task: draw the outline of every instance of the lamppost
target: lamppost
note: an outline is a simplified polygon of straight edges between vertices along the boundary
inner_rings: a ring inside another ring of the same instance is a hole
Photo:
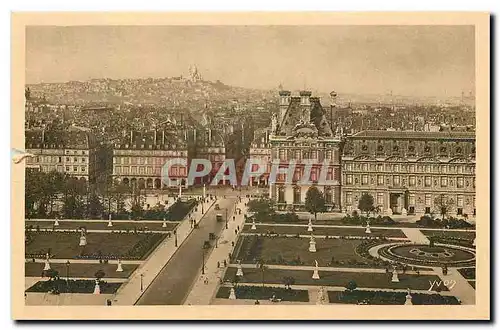
[[[204,276],[205,272],[205,255],[204,253],[205,249],[206,248],[202,247],[202,273]]]
[[[140,289],[142,293],[143,290],[143,276],[144,276],[141,272],[140,277]]]
[[[178,247],[177,232],[174,228],[175,243],[175,247]]]
[[[203,216],[204,212],[204,206],[205,198],[203,198],[203,200],[201,204],[201,213]]]
[[[225,228],[228,229],[228,210],[226,207],[225,212],[226,219]]]

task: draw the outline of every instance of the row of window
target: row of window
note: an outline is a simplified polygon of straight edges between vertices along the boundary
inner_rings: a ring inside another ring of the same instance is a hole
[[[37,156],[33,158],[27,158],[27,163],[62,163],[63,161],[63,157],[57,156]],[[66,157],[65,159],[65,163],[88,163],[88,158],[86,157],[80,157],[82,158],[74,157]]]
[[[338,159],[339,154],[337,150],[332,151],[332,150],[323,151],[319,150],[289,150],[281,149],[277,152],[273,149],[273,159],[279,158],[281,161],[294,160],[299,160],[308,159],[322,161],[325,159],[328,160],[334,160]]]
[[[376,175],[376,184],[378,185],[407,186],[422,186],[422,184],[426,187],[436,187],[440,186],[442,187],[455,186],[455,178],[450,178],[443,176],[438,178],[434,178],[434,183],[431,176],[420,177],[412,176],[408,176],[408,184],[405,178],[401,179],[401,176],[397,175]],[[366,174],[361,175],[361,183],[357,177],[353,178],[353,174],[347,174],[345,185],[362,185],[375,184],[375,176],[370,176]],[[456,188],[464,188],[464,183],[468,187],[470,181],[464,181],[463,177],[458,177],[456,180]],[[475,178],[473,178],[473,188],[475,188]],[[369,183],[369,178],[371,179]]]
[[[326,176],[326,180],[335,180],[340,181],[340,169],[336,168],[329,167]],[[320,179],[321,175],[321,168],[311,168],[310,178],[309,179],[314,182]],[[297,168],[293,175],[293,181],[303,180],[305,169],[303,168]],[[286,181],[287,177],[286,173],[281,173],[276,175],[277,182],[282,182]]]
[[[113,160],[113,164],[126,165],[132,164],[130,165],[161,165],[163,166],[167,161],[171,159],[172,158],[162,157],[114,157]]]
[[[114,175],[137,175],[135,174],[143,175],[155,175],[160,176],[162,167],[155,167],[147,166],[149,167],[139,166],[114,166]],[[169,176],[186,176],[186,167],[181,167],[171,166]]]
[[[374,171],[381,172],[385,171],[396,172],[407,172],[414,173],[412,172],[441,173],[474,173],[474,166],[466,165],[427,165],[405,164],[367,164],[369,163],[356,164],[348,163],[344,165],[344,169],[348,171],[358,170],[361,171]]]
[[[300,204],[306,201],[302,199],[302,191],[300,187],[296,187],[294,188],[293,189],[293,204]],[[335,200],[334,191],[333,189],[325,189],[324,195],[326,204],[330,204]],[[279,187],[278,190],[278,202],[281,203],[286,203],[285,196],[285,188],[283,187]]]
[[[85,150],[66,150],[65,153],[67,155],[71,154],[75,155],[79,154],[83,155],[87,155],[87,151]]]
[[[456,203],[456,207],[464,207],[464,195],[456,195],[456,200],[454,200],[452,196],[443,195],[438,195],[443,197],[444,200],[453,200],[452,204]],[[423,199],[418,200],[419,203],[425,202],[424,203],[425,206],[432,206],[436,203],[434,199],[438,196],[434,196],[434,198],[432,194],[425,194]],[[385,203],[386,194],[382,193],[377,193],[376,195],[375,204],[382,207]],[[353,200],[353,192],[346,192],[346,205],[352,205],[353,201],[358,203],[358,196],[354,196]],[[416,194],[408,194],[408,205],[413,206],[417,204]],[[472,206],[475,207],[475,197],[473,197]]]

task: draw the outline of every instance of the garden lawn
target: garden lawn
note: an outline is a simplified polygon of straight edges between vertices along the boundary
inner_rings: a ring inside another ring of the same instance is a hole
[[[172,231],[179,224],[175,223],[166,223],[167,228],[162,227],[162,223],[142,223],[139,221],[135,222],[123,222],[119,220],[112,220],[113,226],[108,228],[108,222],[87,222],[83,221],[79,222],[70,222],[60,221],[57,227],[53,226],[55,221],[25,221],[25,225],[28,226],[32,225],[34,230],[38,225],[40,229],[75,230],[84,227],[89,230],[110,230],[108,231],[127,230],[134,231],[135,228],[139,231],[145,230],[166,231]]]
[[[362,240],[352,239],[315,239],[317,252],[309,252],[309,238],[283,237],[259,237],[262,243],[261,249],[253,256],[247,256],[243,255],[243,249],[240,249],[237,259],[242,260],[242,263],[253,263],[262,258],[267,264],[291,264],[299,257],[302,264],[310,266],[314,265],[314,261],[317,260],[320,266],[326,266],[331,262],[333,256],[335,261],[339,263],[334,266],[338,267],[347,266],[347,263],[358,262],[367,262],[366,259],[356,254],[355,250],[358,245],[361,244]],[[244,243],[249,240],[250,236],[242,236]],[[342,261],[345,265],[340,264]]]
[[[127,259],[145,259],[150,252],[167,236],[166,234],[122,233],[87,233],[87,245],[83,247],[79,246],[80,235],[76,233],[50,232],[31,232],[32,238],[30,243],[26,245],[26,257],[28,258],[34,255],[45,255],[50,250],[51,258],[72,259],[81,256],[88,256],[84,259],[114,259],[118,258]]]
[[[350,223],[348,222],[344,222],[340,219],[324,220],[316,220],[315,221],[313,217],[313,225],[331,225],[354,226],[359,226],[359,224]],[[383,226],[389,229],[393,227],[398,228],[396,227],[411,228],[418,228],[419,226],[414,222],[398,222],[395,219],[396,223],[392,225]],[[288,222],[274,221],[270,219],[266,219],[261,222],[266,223],[289,224],[298,224],[307,225],[310,220],[304,219],[299,219],[298,221]],[[247,219],[246,223],[251,225],[252,221]],[[370,224],[373,226],[380,226],[378,225]]]
[[[370,305],[403,305],[406,300],[406,292],[376,291],[370,291],[356,290],[351,292],[347,291],[329,291],[328,294],[330,303],[356,304],[359,302],[365,301]],[[412,293],[412,303],[415,305],[459,305],[458,301],[455,297],[449,296],[443,296],[436,294],[420,294]]]
[[[287,289],[280,287],[265,287],[265,288],[254,286],[246,286],[242,285],[235,288],[235,294],[237,299],[268,300],[273,297],[274,294],[277,299],[284,301],[309,302],[308,290],[299,290]],[[230,292],[230,288],[226,287],[220,287],[217,293],[216,298],[221,298],[228,299]]]
[[[418,275],[400,274],[399,277],[400,282],[394,283],[391,282],[392,274],[378,273],[350,272],[337,272],[319,271],[320,279],[312,279],[313,271],[303,270],[294,270],[266,269],[264,272],[264,279],[265,283],[274,284],[284,284],[283,277],[294,277],[296,285],[313,285],[336,286],[344,287],[349,281],[354,280],[359,288],[403,289],[409,288],[412,290],[428,290],[430,287],[430,282],[437,281],[441,281],[439,277],[434,275]],[[254,268],[243,268],[244,276],[239,278],[239,282],[244,283],[262,283],[262,273],[260,269]],[[225,275],[225,280],[232,282],[236,275],[237,268],[229,267]],[[449,291],[443,284],[438,287],[444,291]]]
[[[378,237],[382,236],[387,237],[407,238],[401,229],[371,229],[372,234],[366,234],[364,228],[342,228],[320,227],[313,227],[313,234],[316,235],[341,236],[357,236]],[[243,227],[243,232],[252,233],[260,233],[267,234],[265,233],[278,234],[292,234],[309,235],[312,233],[307,231],[307,226],[302,227],[292,226],[278,226],[264,225],[262,226],[256,225],[257,230],[251,230],[251,225],[247,224]]]
[[[116,272],[117,264],[98,264],[76,263],[71,263],[69,269],[69,277],[84,278],[93,278],[95,273],[99,270],[103,270],[106,278],[128,278],[138,266],[134,264],[122,264],[123,272]],[[44,263],[37,263],[29,262],[25,264],[25,277],[40,277],[44,267]],[[58,263],[51,263],[51,268],[59,272],[59,276],[65,279],[67,274],[67,269],[66,264]]]
[[[64,279],[60,279],[55,283],[60,293],[85,293],[92,294],[94,290],[95,284],[95,280],[71,280],[68,282]],[[31,287],[26,290],[26,292],[48,292],[53,289],[54,285],[51,281],[45,280],[47,281],[40,281],[36,283]],[[121,285],[121,283],[112,283],[100,282],[100,294],[112,294],[116,292]]]
[[[449,238],[458,238],[463,239],[474,240],[476,236],[476,234],[474,230],[466,231],[457,231],[435,230],[427,230],[421,229],[420,231],[425,235],[429,237],[433,236]]]

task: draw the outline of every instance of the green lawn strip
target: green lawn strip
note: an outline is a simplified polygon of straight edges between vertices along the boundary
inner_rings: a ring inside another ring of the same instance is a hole
[[[364,228],[339,228],[317,227],[313,227],[313,232],[308,232],[307,227],[287,226],[273,226],[271,225],[257,226],[255,230],[251,230],[251,225],[246,224],[244,227],[243,232],[269,234],[292,234],[309,235],[312,233],[315,235],[344,236],[381,237],[379,236],[390,237],[407,238],[401,229],[371,229],[372,234],[366,234]]]
[[[316,259],[321,266],[326,266],[331,263],[333,257],[335,262],[334,266],[341,267],[351,264],[359,263],[368,265],[368,261],[355,253],[355,248],[364,241],[353,239],[316,239],[316,246],[317,252],[312,253],[308,251],[309,245],[309,238],[281,237],[259,237],[260,243],[260,248],[255,248],[255,256],[245,254],[245,245],[249,244],[251,237],[242,237],[244,241],[236,259],[242,260],[242,263],[253,263],[262,258],[267,264],[297,264],[297,260],[300,260],[300,264],[309,265],[313,265]]]
[[[421,229],[420,231],[425,235],[428,237],[433,237],[433,236],[437,237],[452,238],[456,238],[469,240],[473,240],[476,236],[476,234],[474,230],[466,231],[457,231],[435,230],[431,230]]]
[[[476,286],[476,281],[468,281],[468,282],[475,290]]]
[[[462,268],[458,269],[458,272],[466,279],[475,279],[476,277],[476,269],[472,267],[470,268]]]
[[[134,231],[134,229],[141,231],[145,230],[166,231],[172,231],[179,224],[166,222],[166,227],[162,227],[163,223],[142,223],[138,221],[136,222],[121,222],[117,220],[112,222],[114,226],[108,227],[108,222],[68,222],[60,221],[59,226],[55,227],[53,221],[25,221],[26,226],[30,226],[34,229],[36,229],[38,225],[40,229],[72,230],[76,230],[82,227],[84,227],[89,230],[104,230],[115,231],[119,230],[123,231],[125,230]]]
[[[69,273],[69,277],[86,278],[93,278],[95,273],[99,270],[103,270],[106,278],[128,278],[138,266],[134,264],[122,264],[123,272],[116,272],[117,264],[103,264],[71,263],[70,259]],[[25,276],[33,277],[37,277],[41,276],[44,267],[44,263],[35,263],[29,262],[25,264]],[[67,268],[66,264],[58,263],[51,263],[51,268],[59,272],[59,276],[66,279],[67,272]]]
[[[40,281],[36,283],[31,287],[26,290],[26,292],[47,292],[51,291],[56,286],[59,292],[60,293],[85,293],[92,294],[94,290],[95,284],[95,280],[71,280],[67,281],[64,279],[59,279],[54,283],[50,280]],[[104,281],[101,281],[100,286],[100,294],[112,294],[116,292],[122,283],[108,283]]]
[[[32,232],[30,243],[26,245],[26,258],[43,256],[50,250],[51,258],[64,259],[97,259],[101,258],[106,259],[145,259],[154,246],[158,245],[167,236],[166,234],[152,233],[145,234],[143,233],[87,233],[87,245],[83,247],[79,247],[80,234],[75,233],[53,232]]]
[[[342,272],[337,272],[319,271],[320,279],[316,280],[312,278],[313,271],[299,270],[267,269],[264,272],[264,279],[265,283],[274,284],[284,284],[284,277],[294,277],[296,285],[314,285],[337,286],[344,287],[349,281],[354,280],[359,288],[403,289],[420,290],[428,290],[434,281],[443,283],[438,276],[432,275],[418,275],[400,274],[399,277],[400,282],[395,283],[391,282],[391,274],[380,273]],[[262,283],[262,272],[260,269],[248,268],[243,268],[244,276],[238,278],[239,282],[246,283]],[[225,275],[225,280],[232,282],[236,276],[236,268],[229,267]],[[442,284],[438,287],[444,291],[449,290]]]
[[[349,291],[328,291],[328,295],[330,303],[357,304],[364,301],[370,305],[403,305],[405,302],[407,293],[403,292],[379,291],[369,291],[359,290]],[[437,294],[431,294],[411,293],[412,299],[412,303],[415,305],[458,305],[459,303],[457,299],[452,296],[444,296]]]
[[[268,300],[273,297],[274,294],[277,299],[284,301],[309,302],[308,290],[301,290],[287,289],[280,287],[265,287],[265,288],[254,286],[250,286],[238,285],[235,289],[235,294],[237,299]],[[226,287],[220,287],[217,293],[216,298],[221,298],[228,299],[230,292],[230,288]]]

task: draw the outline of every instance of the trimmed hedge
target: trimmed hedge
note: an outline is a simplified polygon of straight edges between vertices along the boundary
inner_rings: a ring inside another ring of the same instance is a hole
[[[250,286],[238,286],[234,288],[237,299],[268,300],[274,296],[278,299],[285,301],[309,302],[308,290],[303,290],[287,289],[279,287],[272,287]],[[229,296],[230,288],[226,287],[221,287],[218,291],[216,297],[219,298],[223,298],[227,299]]]
[[[406,292],[375,291],[367,291],[359,290],[349,291],[345,291],[328,291],[330,303],[334,303],[357,304],[363,302],[372,305],[403,305],[406,300]],[[412,303],[415,305],[459,305],[460,303],[455,296],[444,296],[437,294],[431,294],[411,293],[412,299]]]

